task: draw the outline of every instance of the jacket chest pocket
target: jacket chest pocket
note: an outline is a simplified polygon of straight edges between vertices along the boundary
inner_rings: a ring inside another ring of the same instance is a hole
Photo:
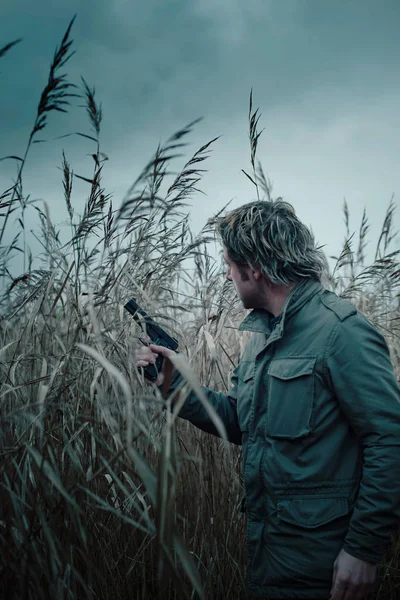
[[[295,439],[305,436],[311,432],[314,400],[314,370],[316,357],[297,357],[295,358],[281,358],[273,360],[270,364],[268,370],[268,411],[266,429],[266,433],[268,437]]]

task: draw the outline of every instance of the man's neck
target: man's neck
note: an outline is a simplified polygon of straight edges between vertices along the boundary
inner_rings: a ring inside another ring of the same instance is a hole
[[[273,285],[269,286],[268,302],[266,307],[269,312],[275,317],[279,316],[288,297],[297,284],[293,283],[288,286],[284,285]]]

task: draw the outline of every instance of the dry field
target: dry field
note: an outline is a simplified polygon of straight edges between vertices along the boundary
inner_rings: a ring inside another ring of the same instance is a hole
[[[230,284],[225,282],[223,266],[211,257],[208,248],[215,237],[206,226],[196,238],[190,231],[186,200],[195,192],[212,140],[196,152],[172,180],[168,168],[196,121],[172,136],[154,155],[117,208],[102,186],[102,170],[108,166],[99,144],[102,110],[87,82],[75,88],[63,70],[72,52],[71,23],[51,63],[49,79],[41,97],[24,155],[8,159],[19,174],[1,196],[0,264],[2,278],[0,320],[0,597],[10,599],[94,599],[131,600],[200,598],[245,600],[245,518],[241,511],[241,450],[178,419],[168,400],[164,411],[159,393],[145,385],[135,366],[134,354],[140,331],[123,306],[132,295],[168,332],[179,340],[187,386],[205,385],[221,391],[229,389],[229,376],[248,339],[236,329],[244,313]],[[93,173],[87,174],[88,193],[83,214],[75,214],[73,191],[74,174],[65,154],[62,158],[63,185],[71,232],[68,242],[61,241],[44,203],[29,207],[23,184],[24,168],[35,141],[58,110],[68,110],[72,97],[79,92],[85,100],[92,133],[81,138],[94,155]],[[369,224],[365,214],[358,233],[352,237],[346,204],[346,243],[331,272],[326,274],[325,286],[351,299],[385,334],[391,349],[396,372],[400,375],[399,317],[399,267],[393,223],[394,203],[389,204],[372,264],[364,261]],[[400,542],[395,538],[382,565],[375,598],[393,600],[400,598]],[[252,179],[258,199],[270,197],[271,189],[256,158],[258,111],[253,112],[251,95],[249,117]],[[41,224],[36,234],[43,252],[33,261],[25,236],[26,210],[36,210]],[[18,276],[12,271],[15,254],[23,256],[24,269]],[[13,42],[0,50],[1,60],[11,60]],[[186,269],[189,260],[196,271]]]

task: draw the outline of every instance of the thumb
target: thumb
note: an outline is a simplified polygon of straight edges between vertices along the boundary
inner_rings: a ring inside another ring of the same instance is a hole
[[[332,585],[330,593],[331,595],[329,600],[332,600],[337,590],[336,579],[338,568],[337,561],[335,561],[333,568]]]
[[[175,353],[169,349],[165,347],[160,345],[150,344],[149,348],[150,346],[151,351],[161,355],[167,358],[173,354]]]

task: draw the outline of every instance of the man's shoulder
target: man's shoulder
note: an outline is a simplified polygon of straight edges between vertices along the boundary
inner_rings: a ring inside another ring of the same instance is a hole
[[[334,314],[339,321],[344,321],[351,316],[356,315],[358,312],[355,306],[351,302],[346,299],[340,297],[336,294],[328,290],[324,290],[318,297],[322,310],[327,310]]]

